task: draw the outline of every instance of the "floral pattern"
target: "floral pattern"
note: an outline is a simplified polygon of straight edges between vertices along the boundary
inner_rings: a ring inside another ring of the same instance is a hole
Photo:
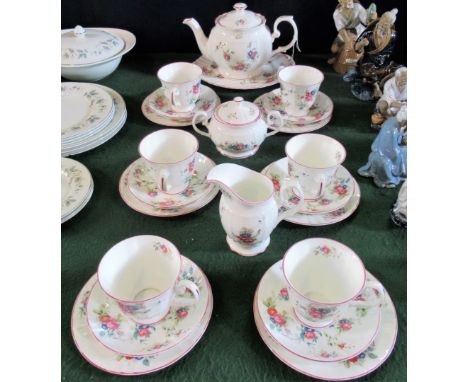
[[[351,358],[342,362],[343,365],[347,368],[349,368],[353,366],[353,365],[357,365],[361,366],[365,363],[366,359],[374,359],[378,358],[378,355],[374,352],[375,350],[375,343],[372,343],[366,350],[358,355]]]
[[[77,202],[76,195],[82,191],[84,186],[84,180],[82,177],[82,172],[74,165],[70,166],[72,167],[66,168],[62,168],[62,175],[69,179],[68,183],[71,187],[71,189],[65,198],[61,202],[61,208],[68,207]]]
[[[251,41],[248,45],[247,55],[246,59],[238,59],[235,51],[229,49],[226,42],[219,42],[215,49],[217,50],[221,50],[223,55],[223,59],[228,65],[229,69],[236,71],[247,72],[251,68],[253,61],[258,61],[259,57],[258,50],[254,47]]]
[[[126,356],[118,354],[117,356],[116,354],[116,360],[119,362],[124,360],[127,361],[131,361],[140,362],[145,366],[150,366],[152,360],[153,360],[157,357],[153,356],[144,356],[146,357],[140,356]]]
[[[101,329],[102,329],[99,333],[100,336],[121,337],[125,333],[119,329],[121,324],[124,319],[123,315],[119,314],[117,316],[113,317],[109,315],[109,310],[107,304],[102,304],[100,309],[94,310],[94,313],[97,314],[99,320],[101,324]]]
[[[68,48],[62,48],[62,59],[69,61],[82,61],[88,58],[95,58],[96,61],[101,59],[100,57],[103,53],[107,53],[115,47],[123,46],[123,41],[112,36],[104,40],[98,42],[94,48],[90,50],[86,49],[75,49],[67,47]]]
[[[234,153],[241,153],[250,151],[255,149],[259,146],[258,145],[254,143],[245,143],[235,142],[237,143],[229,142],[224,142],[223,144],[219,144],[218,147],[222,150]]]
[[[254,230],[243,227],[237,235],[232,235],[234,241],[242,245],[243,246],[248,247],[256,245],[258,240],[258,236],[260,235],[261,231],[259,228],[255,233]]]
[[[340,258],[341,254],[339,253],[335,247],[325,245],[321,246],[319,245],[314,249],[313,254],[317,256],[317,255],[321,255],[326,257],[335,258]]]

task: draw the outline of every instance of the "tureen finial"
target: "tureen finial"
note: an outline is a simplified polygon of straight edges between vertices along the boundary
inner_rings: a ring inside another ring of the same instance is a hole
[[[237,3],[235,4],[234,4],[233,8],[238,11],[242,11],[246,9],[247,7],[248,6],[244,3]]]
[[[86,31],[82,26],[78,25],[74,28],[74,35],[78,37],[84,37]]]

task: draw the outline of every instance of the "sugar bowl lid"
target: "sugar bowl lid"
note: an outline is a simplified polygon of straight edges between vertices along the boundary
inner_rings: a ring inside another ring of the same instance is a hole
[[[117,54],[123,50],[125,46],[125,42],[119,37],[111,34],[102,30],[90,28],[86,29],[78,25],[72,30],[62,33],[61,38],[61,53],[62,65],[80,65],[96,63],[104,60]]]
[[[237,3],[233,5],[234,11],[227,12],[217,17],[216,23],[224,27],[230,29],[247,29],[251,28],[256,27],[265,23],[265,19],[262,15],[246,10],[247,6],[245,3]]]
[[[239,126],[249,124],[257,120],[260,115],[260,111],[258,107],[253,103],[246,101],[241,97],[235,97],[233,100],[225,102],[218,107],[215,112],[215,117],[219,122],[230,125]]]

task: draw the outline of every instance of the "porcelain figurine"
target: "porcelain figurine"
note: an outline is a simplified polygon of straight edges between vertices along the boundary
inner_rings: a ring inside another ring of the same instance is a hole
[[[273,230],[282,219],[294,215],[301,208],[303,200],[303,194],[299,184],[296,179],[284,178],[281,182],[281,193],[276,201],[273,182],[266,176],[244,167],[229,163],[224,163],[214,167],[208,174],[207,183],[214,183],[221,188],[222,194],[220,201],[220,213],[222,225],[227,234],[227,242],[232,251],[244,256],[253,256],[265,251],[270,242],[270,235]]]
[[[379,187],[388,188],[392,188],[399,184],[401,181],[406,179],[407,173],[407,148],[405,142],[407,125],[406,106],[402,106],[396,117],[392,117],[386,120],[371,147],[371,151],[367,164],[359,169],[358,172],[361,176],[369,177],[373,177],[375,184]]]
[[[367,10],[362,6],[358,0],[338,0],[338,4],[333,14],[333,17],[338,34],[331,47],[331,51],[335,56],[327,61],[333,65],[334,70],[341,74],[345,74],[350,68],[355,66],[357,61],[357,54],[354,49],[354,45],[358,36],[363,32],[366,26],[377,18],[376,6],[373,2]]]
[[[407,67],[401,67],[396,70],[393,76],[385,82],[383,95],[377,102],[375,111],[371,118],[371,128],[379,130],[383,122],[388,118],[396,115],[403,105],[406,105],[407,101]]]
[[[390,213],[392,221],[399,227],[406,228],[407,224],[407,180],[405,180],[399,192],[398,197],[391,210]]]
[[[212,61],[217,65],[220,72],[225,78],[240,79],[247,79],[260,73],[262,67],[274,54],[287,51],[297,42],[298,36],[297,27],[292,16],[281,16],[275,20],[272,34],[266,24],[265,16],[246,10],[247,5],[243,3],[236,3],[233,11],[221,15],[216,18],[214,27],[207,39],[199,24],[194,18],[187,18],[182,22],[190,27],[195,35],[198,46],[203,56]],[[293,38],[289,44],[272,50],[273,41],[280,36],[277,25],[283,21],[291,24],[294,31]]]
[[[357,39],[355,45],[355,49],[357,53],[357,66],[350,68],[343,78],[346,82],[350,82],[352,94],[359,99],[365,101],[375,101],[382,96],[382,83],[386,80],[387,76],[392,75],[399,66],[391,58],[397,35],[394,25],[398,11],[396,8],[391,11],[385,12],[380,18],[370,23]]]
[[[270,111],[266,117],[267,123],[262,118],[262,114],[259,108],[256,104],[246,101],[241,97],[235,97],[234,100],[223,103],[216,108],[210,122],[207,114],[203,111],[198,112],[193,116],[192,124],[195,130],[200,134],[211,138],[219,152],[227,157],[240,159],[252,156],[258,151],[260,145],[266,137],[276,134],[282,126],[283,120],[279,111]],[[208,129],[208,133],[199,129],[195,124],[201,120],[204,126]],[[274,130],[268,133],[267,132],[268,127]]]

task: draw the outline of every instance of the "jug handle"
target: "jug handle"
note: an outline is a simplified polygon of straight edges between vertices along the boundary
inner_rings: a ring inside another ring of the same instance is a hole
[[[304,202],[304,197],[302,189],[297,179],[287,177],[281,180],[280,196],[280,200],[281,206],[279,206],[278,215],[278,219],[277,224],[282,220],[297,213],[302,206]]]
[[[198,121],[198,117],[202,117],[201,121],[204,126],[208,128],[208,120],[209,118],[207,114],[203,111],[198,111],[194,116],[192,120],[192,125],[195,131],[201,135],[211,138],[211,134],[209,132],[205,132],[199,129],[196,125],[197,121]]]
[[[294,32],[293,37],[291,41],[288,45],[279,47],[272,52],[272,56],[276,54],[277,53],[284,52],[290,49],[290,48],[294,46],[298,39],[298,31],[297,26],[293,19],[293,16],[280,16],[275,20],[273,28],[272,38],[273,38],[272,42],[281,35],[281,34],[278,29],[278,24],[282,22],[287,22],[291,24]]]
[[[268,113],[267,118],[267,126],[274,130],[266,134],[266,137],[268,137],[278,133],[282,127],[284,123],[283,117],[279,111],[273,110]],[[274,120],[278,120],[280,121],[279,126],[275,126],[272,124],[276,121]]]

